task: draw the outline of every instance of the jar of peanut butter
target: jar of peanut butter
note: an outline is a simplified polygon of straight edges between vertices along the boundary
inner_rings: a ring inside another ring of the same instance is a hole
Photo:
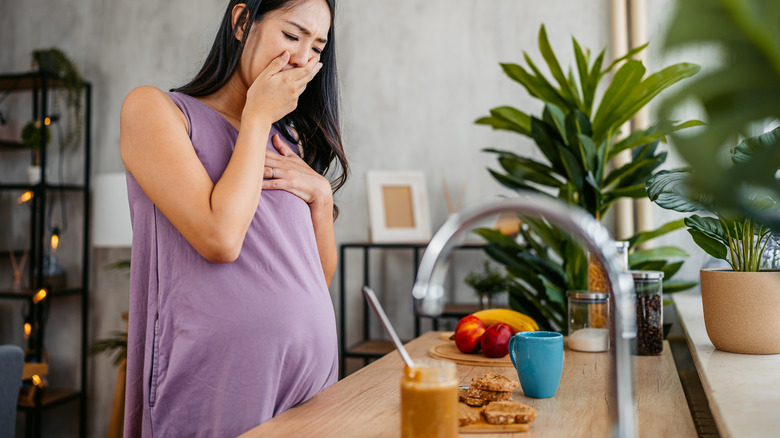
[[[451,362],[428,359],[415,359],[413,368],[405,366],[401,382],[401,438],[456,438],[458,434],[457,405],[458,401],[457,389],[458,385],[455,364]]]

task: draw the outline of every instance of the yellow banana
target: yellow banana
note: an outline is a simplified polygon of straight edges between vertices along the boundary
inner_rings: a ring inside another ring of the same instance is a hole
[[[472,314],[478,318],[484,323],[486,327],[494,323],[499,322],[508,324],[515,332],[524,331],[538,331],[540,326],[529,316],[519,312],[509,309],[500,308],[496,309],[484,309]]]

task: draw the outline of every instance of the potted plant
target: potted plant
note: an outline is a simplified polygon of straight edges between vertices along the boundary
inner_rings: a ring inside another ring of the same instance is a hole
[[[472,288],[480,299],[480,307],[484,309],[492,307],[492,298],[495,294],[507,291],[507,282],[506,277],[502,274],[500,270],[492,268],[491,263],[485,259],[482,271],[473,271],[466,275],[464,282]]]
[[[38,119],[27,123],[23,128],[21,134],[22,144],[33,151],[32,164],[27,169],[28,182],[31,184],[37,184],[41,179],[40,156],[40,150],[41,146],[46,147],[50,141],[50,135],[48,131]]]
[[[565,72],[550,46],[544,25],[539,30],[539,49],[553,78],[549,80],[525,53],[527,68],[516,64],[501,64],[505,74],[525,88],[530,95],[545,102],[542,115],[534,116],[509,106],[494,107],[487,116],[475,121],[496,129],[515,132],[532,139],[544,159],[538,160],[505,150],[484,149],[497,155],[501,170],[489,170],[493,177],[504,186],[519,192],[530,191],[554,197],[584,209],[598,219],[603,218],[617,199],[645,197],[645,182],[666,159],[667,153],[659,149],[659,142],[672,132],[702,124],[695,120],[680,123],[665,121],[637,129],[621,138],[619,129],[663,90],[697,72],[699,66],[681,62],[648,75],[642,61],[630,59],[647,46],[637,47],[604,68],[604,50],[594,58],[572,38],[576,67]],[[506,266],[509,276],[509,306],[533,317],[544,330],[565,330],[567,314],[566,290],[588,290],[588,259],[583,249],[571,237],[539,218],[523,218],[519,242],[495,230],[481,229],[476,231],[489,242],[485,250],[491,257]],[[629,257],[630,269],[661,270],[665,275],[664,289],[668,292],[681,291],[696,285],[692,282],[668,281],[680,268],[687,254],[679,248],[669,246],[636,251],[637,245],[685,226],[681,220],[666,224],[655,230],[639,233],[628,240],[633,253]],[[610,170],[611,160],[624,150],[633,150],[633,161]],[[599,100],[596,92],[605,89]],[[602,84],[603,80],[611,77],[608,84]]]
[[[33,50],[32,57],[33,69],[37,69],[51,76],[58,81],[55,93],[54,106],[56,115],[62,117],[67,113],[67,123],[64,138],[64,148],[67,149],[79,143],[83,126],[83,117],[82,96],[83,80],[73,61],[60,49],[56,48]]]
[[[695,172],[689,169],[661,171],[647,182],[647,193],[651,200],[663,208],[685,213],[697,211],[707,212],[708,216],[691,215],[684,220],[695,243],[710,256],[727,261],[731,269],[702,269],[701,274],[701,289],[705,326],[710,339],[716,348],[734,353],[775,354],[780,353],[780,272],[761,270],[762,255],[773,231],[752,217],[729,210],[722,210],[713,197],[696,191],[690,182]],[[744,140],[731,151],[732,166],[738,168],[751,161],[751,157],[776,143],[780,136],[780,127],[770,132]],[[746,195],[745,204],[750,204],[753,211],[777,213],[776,200],[757,191]]]

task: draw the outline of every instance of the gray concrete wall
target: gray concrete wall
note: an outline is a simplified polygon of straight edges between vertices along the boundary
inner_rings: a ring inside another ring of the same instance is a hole
[[[565,64],[572,63],[571,35],[583,45],[598,51],[609,42],[608,0],[340,0],[336,27],[343,98],[343,136],[352,171],[351,179],[336,198],[342,213],[336,224],[337,243],[368,240],[365,176],[367,170],[424,170],[433,229],[437,229],[448,217],[441,181],[446,179],[455,193],[466,184],[464,208],[507,194],[487,173],[486,167],[495,167],[495,158],[479,151],[486,147],[516,148],[523,153],[537,154],[530,141],[517,135],[495,132],[472,122],[493,107],[508,104],[536,113],[541,106],[502,73],[498,62],[521,62],[524,49],[541,64],[535,42],[540,23],[545,23],[553,46]],[[58,46],[68,53],[94,87],[93,116],[94,174],[122,170],[118,150],[120,105],[128,90],[145,83],[165,89],[184,83],[196,70],[208,49],[221,16],[224,0],[140,0],[125,2],[98,0],[26,1],[0,0],[0,72],[29,70],[30,54],[34,49]],[[127,281],[121,272],[103,270],[105,264],[128,257],[129,250],[95,249],[91,274],[90,341],[125,327],[120,315],[127,307]],[[411,260],[407,254],[392,252],[373,256],[372,282],[404,338],[411,336],[412,319],[410,311]],[[89,437],[105,435],[116,373],[107,356],[89,359]],[[56,321],[58,333],[47,340],[55,360],[60,363],[56,377],[68,383],[77,364],[73,326],[73,303],[60,305],[66,321]],[[348,264],[349,341],[354,342],[360,335],[360,259],[352,256],[341,262]],[[650,2],[651,70],[662,65],[656,42],[671,1]],[[461,277],[480,262],[479,254],[465,254],[453,263],[451,282],[460,301],[476,300],[460,283]],[[0,128],[0,139],[17,135],[29,112],[4,110],[25,105],[14,96],[0,105],[10,122]],[[16,343],[18,310],[0,302],[0,341]],[[46,436],[71,436],[54,427],[72,424],[73,409],[61,408],[46,414]],[[4,221],[14,232],[13,236],[0,244],[23,245],[24,217]],[[27,158],[18,154],[3,154],[0,173],[12,175]],[[66,158],[69,172],[77,177],[84,169],[75,158]],[[1,195],[3,209],[16,208],[7,194]],[[336,308],[339,282],[338,277],[330,287]],[[658,224],[669,215],[659,212]],[[697,260],[688,275],[698,271]],[[382,335],[376,325],[371,332]]]

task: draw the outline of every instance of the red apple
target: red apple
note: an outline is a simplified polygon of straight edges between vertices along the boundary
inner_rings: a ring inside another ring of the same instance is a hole
[[[480,340],[485,330],[485,324],[477,317],[470,315],[461,319],[456,326],[455,337],[455,343],[460,352],[467,353],[475,353],[479,351],[480,347]]]
[[[496,358],[505,357],[508,353],[508,347],[509,341],[513,335],[512,329],[508,324],[502,323],[496,323],[489,326],[485,331],[481,339],[481,345],[483,353],[486,357]]]

